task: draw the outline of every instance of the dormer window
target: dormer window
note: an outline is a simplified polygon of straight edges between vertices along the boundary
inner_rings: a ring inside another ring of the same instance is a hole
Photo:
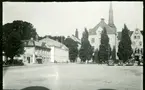
[[[134,36],[134,39],[136,39],[136,36]]]

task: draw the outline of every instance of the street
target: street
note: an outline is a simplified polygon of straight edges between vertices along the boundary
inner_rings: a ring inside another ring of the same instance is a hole
[[[111,66],[92,64],[45,64],[47,65],[29,66],[24,66],[20,68],[19,69],[20,66],[3,70],[3,89],[21,89],[32,86],[42,86],[48,88],[48,90],[143,90],[143,67],[141,66]]]

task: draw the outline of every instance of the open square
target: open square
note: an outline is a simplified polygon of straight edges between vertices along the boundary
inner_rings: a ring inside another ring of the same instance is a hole
[[[47,88],[51,90],[97,90],[101,89],[108,90],[143,90],[143,67],[141,66],[111,66],[92,64],[49,64],[45,65],[37,65],[29,66],[15,67],[11,67],[8,69],[2,71],[4,72],[3,79],[3,88],[6,89],[21,89],[32,86],[42,86]]]

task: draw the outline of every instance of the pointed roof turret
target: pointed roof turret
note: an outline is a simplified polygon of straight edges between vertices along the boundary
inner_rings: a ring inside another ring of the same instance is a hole
[[[113,17],[113,13],[112,2],[110,3],[109,14],[109,18],[108,25],[111,27],[115,27]]]

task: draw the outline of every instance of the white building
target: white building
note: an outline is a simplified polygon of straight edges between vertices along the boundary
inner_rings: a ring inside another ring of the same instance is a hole
[[[31,39],[32,40],[25,40],[23,41],[25,45],[24,49],[25,51],[23,55],[21,55],[22,61],[23,59],[24,64],[29,64],[42,63],[46,63],[50,62],[51,49],[45,46],[45,43],[42,43],[38,41],[35,41]]]
[[[139,56],[140,60],[142,58],[143,52],[143,36],[142,32],[138,29],[135,29],[132,34],[130,38],[131,38],[132,44],[133,45],[131,45],[133,50],[133,54],[136,56]]]
[[[50,58],[51,58],[50,62],[56,62],[54,61],[59,62],[69,62],[69,49],[63,44],[57,41],[53,40],[48,37],[45,38],[38,41],[42,43],[46,43],[46,47],[51,48],[51,54]]]
[[[107,23],[106,25],[104,18],[102,18],[100,22],[93,28],[89,30],[89,39],[90,43],[94,48],[94,50],[98,49],[99,50],[100,43],[101,37],[101,33],[105,26],[109,39],[109,43],[111,47],[112,50],[114,46],[116,49],[117,47],[116,43],[117,45],[117,30],[115,24],[114,26],[113,13],[112,4],[110,4],[109,17],[108,25]]]

